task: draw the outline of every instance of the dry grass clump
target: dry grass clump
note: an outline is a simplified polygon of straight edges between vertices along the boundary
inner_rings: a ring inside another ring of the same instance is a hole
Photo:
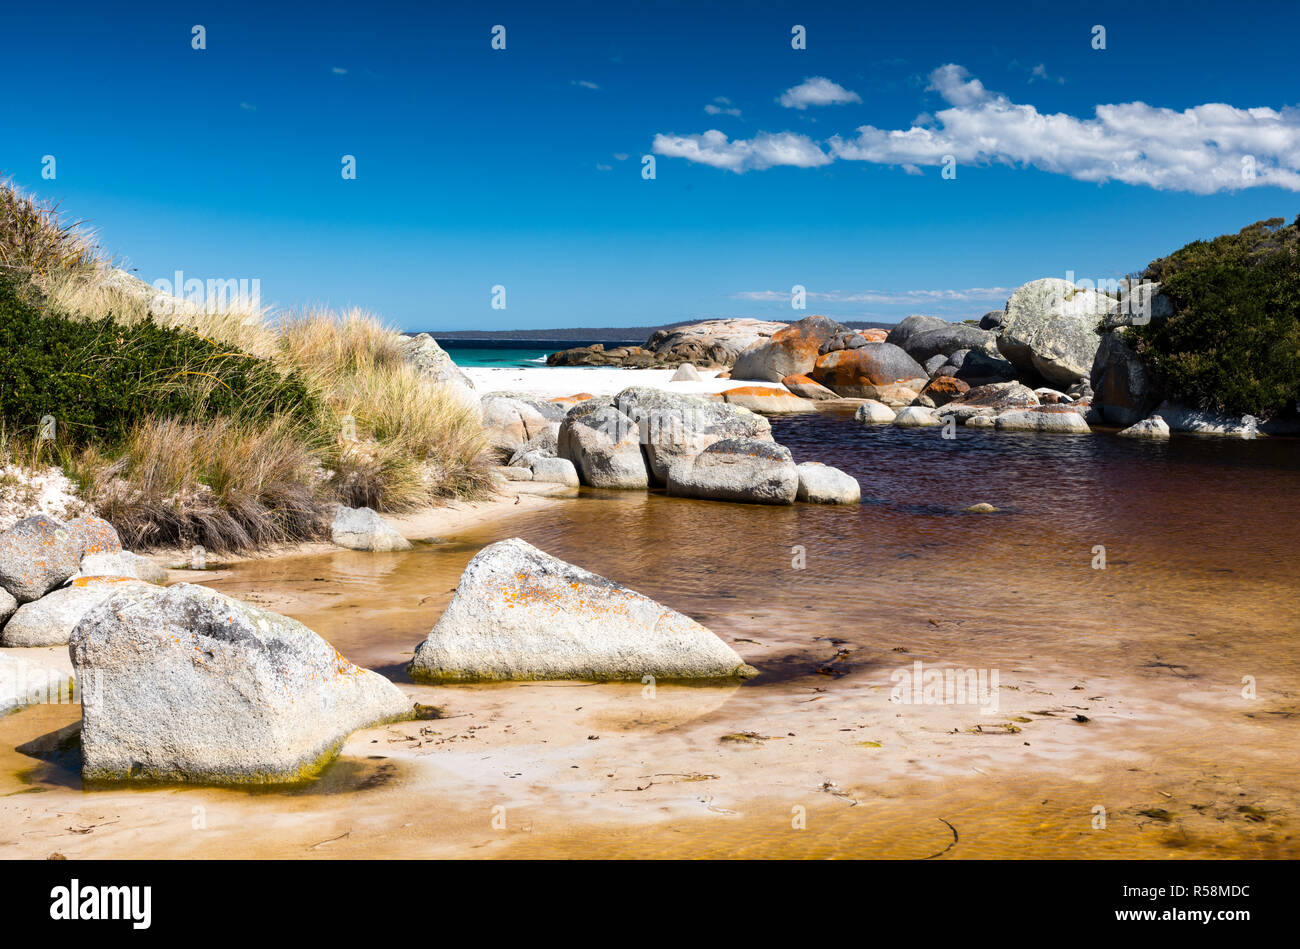
[[[117,458],[110,458],[97,449],[90,449],[64,466],[85,485],[85,492],[100,515],[114,524],[128,548],[199,544],[215,552],[250,549],[270,544],[314,540],[326,535],[328,528],[328,497],[319,489],[322,478],[319,454],[314,450],[311,433],[284,415],[263,423],[223,417],[198,423],[174,418],[151,418],[137,425]]]
[[[423,376],[404,360],[401,337],[374,316],[355,309],[339,316],[321,310],[287,318],[280,324],[281,361],[299,372],[322,407],[321,430],[329,434],[328,465],[334,472],[331,482],[343,504],[400,512],[448,496],[476,496],[487,492],[490,482],[483,457],[485,444],[480,417],[446,388]]]
[[[43,275],[93,269],[100,256],[93,238],[80,222],[61,223],[57,204],[39,201],[20,191],[7,179],[0,179],[0,269],[18,275]]]

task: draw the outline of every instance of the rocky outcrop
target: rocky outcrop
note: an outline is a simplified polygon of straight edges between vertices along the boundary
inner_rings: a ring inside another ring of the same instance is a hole
[[[860,486],[857,480],[839,469],[825,465],[819,462],[806,462],[796,466],[798,481],[796,501],[808,503],[850,505],[859,503],[861,495]]]
[[[741,354],[752,347],[761,344],[786,327],[786,323],[768,322],[753,319],[727,319],[709,321],[655,331],[643,347],[665,362],[675,366],[684,361],[701,368],[730,368]]]
[[[749,386],[726,390],[723,394],[724,401],[728,404],[739,406],[754,412],[764,414],[787,414],[817,411],[813,402],[795,395],[787,389],[779,389],[757,386]]]
[[[806,374],[814,369],[822,346],[848,329],[826,316],[813,315],[797,321],[774,333],[770,339],[741,353],[732,369],[732,379],[778,382],[791,374]]]
[[[712,444],[694,457],[677,461],[670,469],[667,480],[667,491],[670,496],[751,503],[774,504],[793,504],[796,498],[799,480],[795,464],[788,449],[773,442],[748,438],[729,438]]]
[[[1006,359],[1000,355],[991,355],[981,350],[969,350],[957,360],[958,354],[954,354],[945,365],[953,367],[952,375],[973,387],[1014,380],[1016,375],[1015,367]],[[938,374],[947,374],[941,366]]]
[[[1196,434],[1214,435],[1252,439],[1258,434],[1258,420],[1251,415],[1235,416],[1209,411],[1198,410],[1179,404],[1166,401],[1159,405],[1156,412],[1168,425],[1171,430]]]
[[[346,660],[329,643],[300,623],[198,586],[180,584],[164,589],[150,587],[119,592],[87,613],[72,632],[69,650],[79,682],[95,681],[95,688],[82,688],[82,728],[83,778],[87,781],[154,781],[247,784],[289,783],[309,778],[336,755],[346,737],[355,729],[408,717],[413,706],[391,682]]]
[[[990,355],[997,354],[996,334],[967,324],[955,323],[914,333],[908,337],[903,348],[914,359],[922,363],[940,356],[947,358],[960,351],[978,350]]]
[[[572,463],[582,483],[593,487],[619,489],[646,489],[649,485],[649,473],[642,449],[640,428],[631,418],[613,405],[593,401],[570,410],[561,424],[558,439],[558,455]]]
[[[451,603],[416,652],[407,670],[415,681],[538,680],[577,679],[599,681],[745,678],[756,674],[727,644],[693,620],[617,583],[553,557],[515,537],[485,547],[466,567]]]
[[[384,552],[412,549],[411,543],[377,513],[368,507],[354,509],[339,505],[336,509],[331,528],[333,542],[339,546],[356,550]]]
[[[38,599],[65,582],[76,573],[85,550],[86,535],[44,515],[36,515],[19,521],[0,535],[0,585],[21,604]]]
[[[547,366],[577,366],[610,367],[634,369],[662,369],[676,367],[682,360],[672,354],[659,354],[639,346],[625,345],[606,348],[604,344],[597,343],[588,346],[572,348],[554,353],[547,357]]]
[[[694,457],[710,445],[725,438],[771,439],[771,427],[767,419],[741,406],[710,398],[667,392],[647,387],[630,387],[615,396],[615,406],[636,424],[651,478],[654,484],[666,484],[669,469],[678,461]]]
[[[943,376],[936,376],[922,389],[920,394],[929,398],[936,407],[946,404],[965,395],[971,388],[967,383],[955,377]]]
[[[925,315],[910,315],[902,320],[889,331],[885,341],[900,348],[906,349],[906,344],[915,336],[932,330],[943,329],[951,325],[947,321],[937,317]]]
[[[1117,425],[1131,425],[1146,417],[1152,407],[1160,401],[1159,391],[1140,356],[1129,345],[1122,329],[1102,333],[1090,375],[1090,385],[1093,392],[1093,403],[1105,421]]]
[[[1083,290],[1066,280],[1048,278],[1030,282],[1016,290],[1009,299],[997,342],[1000,353],[1012,363],[1023,378],[1036,374],[1052,386],[1067,387],[1090,374],[1100,342],[1099,327],[1108,314],[1117,309],[1118,301],[1091,290]]]
[[[865,389],[917,378],[927,378],[924,368],[899,347],[889,343],[870,343],[855,349],[834,351],[818,357],[812,376],[814,380],[846,398],[874,398],[876,393],[867,394]]]
[[[53,591],[38,600],[28,602],[19,608],[0,631],[0,647],[30,647],[59,645],[68,643],[71,632],[84,615],[114,594],[123,590],[149,588],[143,581],[127,578],[81,578],[73,581],[71,585]]]

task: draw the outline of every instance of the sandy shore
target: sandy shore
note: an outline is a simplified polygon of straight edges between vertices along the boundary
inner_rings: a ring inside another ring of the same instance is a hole
[[[584,393],[595,395],[611,395],[631,386],[649,386],[673,392],[698,394],[720,392],[750,383],[715,378],[720,370],[700,370],[702,380],[698,382],[671,382],[675,369],[629,369],[598,367],[517,368],[479,367],[466,367],[463,371],[471,378],[480,393],[496,391],[511,391],[551,397]]]

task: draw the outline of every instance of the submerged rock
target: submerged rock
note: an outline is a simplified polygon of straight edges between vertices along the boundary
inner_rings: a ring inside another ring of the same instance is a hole
[[[695,621],[619,584],[551,556],[515,537],[485,547],[466,567],[452,601],[424,642],[419,645],[407,671],[417,681],[528,680],[562,679],[609,680],[746,678],[757,674],[727,644]]]
[[[336,754],[348,735],[359,728],[410,717],[412,705],[388,679],[348,662],[328,642],[300,623],[198,586],[182,583],[162,590],[150,587],[119,592],[91,610],[73,630],[69,650],[79,682],[95,684],[82,689],[83,778],[88,781],[136,780],[240,784],[288,783],[311,777]]]
[[[667,481],[667,491],[670,496],[764,504],[792,504],[796,499],[800,479],[789,449],[774,442],[754,439],[734,438],[716,442],[694,457],[677,461],[670,470]]]
[[[866,400],[855,409],[854,420],[864,424],[883,424],[892,423],[897,413],[895,409],[875,400]]]
[[[25,604],[18,609],[0,631],[0,647],[33,647],[67,644],[73,629],[89,611],[121,590],[149,588],[143,581],[131,578],[81,578],[73,581],[72,585],[51,592],[40,599]]]
[[[1171,435],[1170,426],[1158,415],[1154,415],[1118,432],[1119,436],[1152,439],[1169,439]]]
[[[65,525],[45,515],[37,515],[19,521],[0,535],[0,585],[21,604],[35,600],[61,585],[77,572],[84,549],[85,537],[79,531],[76,535]]]
[[[850,505],[859,503],[861,497],[860,486],[857,480],[839,469],[825,465],[819,462],[806,462],[796,466],[798,477],[797,501],[809,503]]]
[[[994,427],[1000,431],[1023,431],[1064,434],[1088,434],[1091,430],[1083,415],[1071,406],[1052,406],[1033,407],[1008,411],[997,415],[994,421]]]
[[[412,549],[411,543],[377,513],[368,507],[354,509],[339,505],[332,523],[332,539],[336,545],[350,549],[382,552]]]

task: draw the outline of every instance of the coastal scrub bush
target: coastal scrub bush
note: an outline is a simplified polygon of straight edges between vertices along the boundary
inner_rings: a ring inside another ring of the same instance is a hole
[[[1169,396],[1204,409],[1267,418],[1292,405],[1300,394],[1300,219],[1287,226],[1281,217],[1257,222],[1236,233],[1191,243],[1166,257],[1151,262],[1142,277],[1157,282],[1174,305],[1174,315],[1130,330],[1140,353],[1161,378]]]
[[[58,441],[70,447],[121,443],[140,419],[155,414],[208,418],[224,415],[244,415],[264,419],[283,412],[306,419],[313,409],[305,383],[268,362],[188,332],[156,325],[149,318],[132,326],[122,326],[110,316],[85,322],[42,311],[25,300],[11,281],[0,279],[0,415],[12,430],[34,432],[45,415],[55,418]]]

